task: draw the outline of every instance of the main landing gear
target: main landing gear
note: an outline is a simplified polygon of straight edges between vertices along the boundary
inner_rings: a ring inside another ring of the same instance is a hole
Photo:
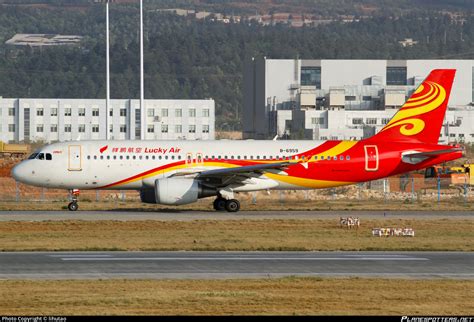
[[[69,190],[69,194],[71,202],[68,205],[69,212],[70,211],[77,211],[78,207],[78,197],[80,193],[79,189],[71,189],[73,190]]]
[[[219,197],[213,202],[213,206],[216,211],[223,211],[225,210],[229,212],[238,212],[240,209],[240,203],[238,200],[234,199],[227,200],[221,197]]]

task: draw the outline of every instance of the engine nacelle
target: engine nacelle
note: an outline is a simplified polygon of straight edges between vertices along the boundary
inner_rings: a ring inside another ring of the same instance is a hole
[[[218,195],[216,189],[211,188],[201,185],[197,180],[186,178],[163,178],[155,181],[155,189],[149,189],[140,191],[141,201],[147,203],[155,203],[169,205],[182,205],[195,202],[200,198]]]
[[[156,204],[156,200],[155,193],[154,189],[147,189],[145,190],[140,190],[140,196],[141,202],[145,203]]]

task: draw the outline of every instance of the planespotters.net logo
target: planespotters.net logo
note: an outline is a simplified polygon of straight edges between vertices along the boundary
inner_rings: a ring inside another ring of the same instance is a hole
[[[429,317],[412,317],[404,316],[401,318],[401,322],[474,322],[474,317],[470,316],[468,317],[456,317],[452,316],[448,317],[433,317],[435,316]]]

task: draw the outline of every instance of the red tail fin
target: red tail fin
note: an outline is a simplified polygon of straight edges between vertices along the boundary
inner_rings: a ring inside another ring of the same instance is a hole
[[[430,143],[437,144],[445,114],[456,70],[454,69],[440,69],[432,71],[429,75],[383,129],[372,138],[383,141],[401,141]]]

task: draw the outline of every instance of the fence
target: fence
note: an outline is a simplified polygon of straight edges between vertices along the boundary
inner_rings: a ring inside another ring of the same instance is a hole
[[[462,199],[467,202],[474,199],[474,189],[466,182],[462,184],[451,184],[450,180],[434,178],[426,179],[422,177],[393,177],[354,185],[328,189],[308,190],[273,191],[269,192],[265,191],[238,194],[238,198],[246,200],[257,205],[259,201],[266,200],[282,203],[300,200],[308,201],[313,200],[349,200],[353,201],[378,200],[386,202],[397,201],[409,202],[426,201],[440,201],[454,199]],[[0,201],[30,201],[68,201],[68,194],[65,190],[41,188],[29,186],[16,182],[13,178],[0,177]],[[123,201],[140,201],[138,191],[128,190],[121,191],[115,190],[81,190],[80,201],[108,201],[112,202]]]

